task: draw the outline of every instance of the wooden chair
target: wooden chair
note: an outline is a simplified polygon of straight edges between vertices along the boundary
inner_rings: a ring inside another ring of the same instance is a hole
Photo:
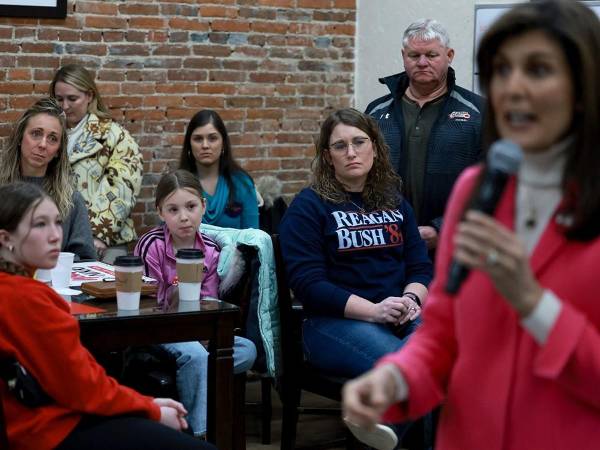
[[[295,448],[296,432],[299,413],[308,414],[320,414],[335,415],[341,418],[340,408],[306,408],[300,406],[301,394],[304,390],[337,401],[341,401],[341,390],[347,378],[328,374],[316,368],[305,361],[302,347],[301,326],[303,313],[301,304],[292,300],[290,289],[287,283],[278,235],[274,234],[272,239],[275,258],[281,328],[282,366],[283,374],[280,381],[280,395],[283,406],[282,417],[282,427],[281,450],[290,450]],[[346,445],[348,449],[362,448],[348,431],[345,438],[322,444],[312,448],[328,448]]]

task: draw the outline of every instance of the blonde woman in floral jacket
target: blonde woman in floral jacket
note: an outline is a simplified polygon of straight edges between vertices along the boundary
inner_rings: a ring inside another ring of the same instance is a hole
[[[65,112],[69,131],[68,155],[74,174],[75,187],[85,199],[89,212],[90,222],[94,236],[94,245],[101,259],[110,262],[118,255],[126,252],[126,244],[136,239],[136,235],[133,222],[130,216],[141,186],[143,161],[137,144],[128,132],[112,119],[102,101],[92,75],[80,65],[66,65],[57,71],[50,86],[50,95],[56,98]]]

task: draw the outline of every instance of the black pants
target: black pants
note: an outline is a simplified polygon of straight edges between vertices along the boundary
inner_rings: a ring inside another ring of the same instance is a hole
[[[195,438],[187,434],[172,429],[157,422],[144,418],[129,416],[120,416],[108,417],[86,416],[55,450],[104,450],[108,449],[115,450],[136,450],[140,449],[149,450],[216,450],[213,445]]]

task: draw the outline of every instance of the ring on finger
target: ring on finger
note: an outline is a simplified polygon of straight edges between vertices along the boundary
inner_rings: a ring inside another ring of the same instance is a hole
[[[499,254],[499,252],[495,249],[491,249],[487,254],[486,258],[486,262],[488,266],[494,266],[498,264]]]

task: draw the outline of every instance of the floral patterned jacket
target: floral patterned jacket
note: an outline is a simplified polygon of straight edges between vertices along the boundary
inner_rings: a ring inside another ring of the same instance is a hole
[[[141,187],[143,163],[137,144],[128,132],[118,124],[110,119],[101,119],[91,113],[69,158],[74,174],[75,188],[82,194],[88,208],[91,227],[94,237],[99,239],[109,246],[118,245],[133,241],[136,237],[133,221],[130,216]]]

